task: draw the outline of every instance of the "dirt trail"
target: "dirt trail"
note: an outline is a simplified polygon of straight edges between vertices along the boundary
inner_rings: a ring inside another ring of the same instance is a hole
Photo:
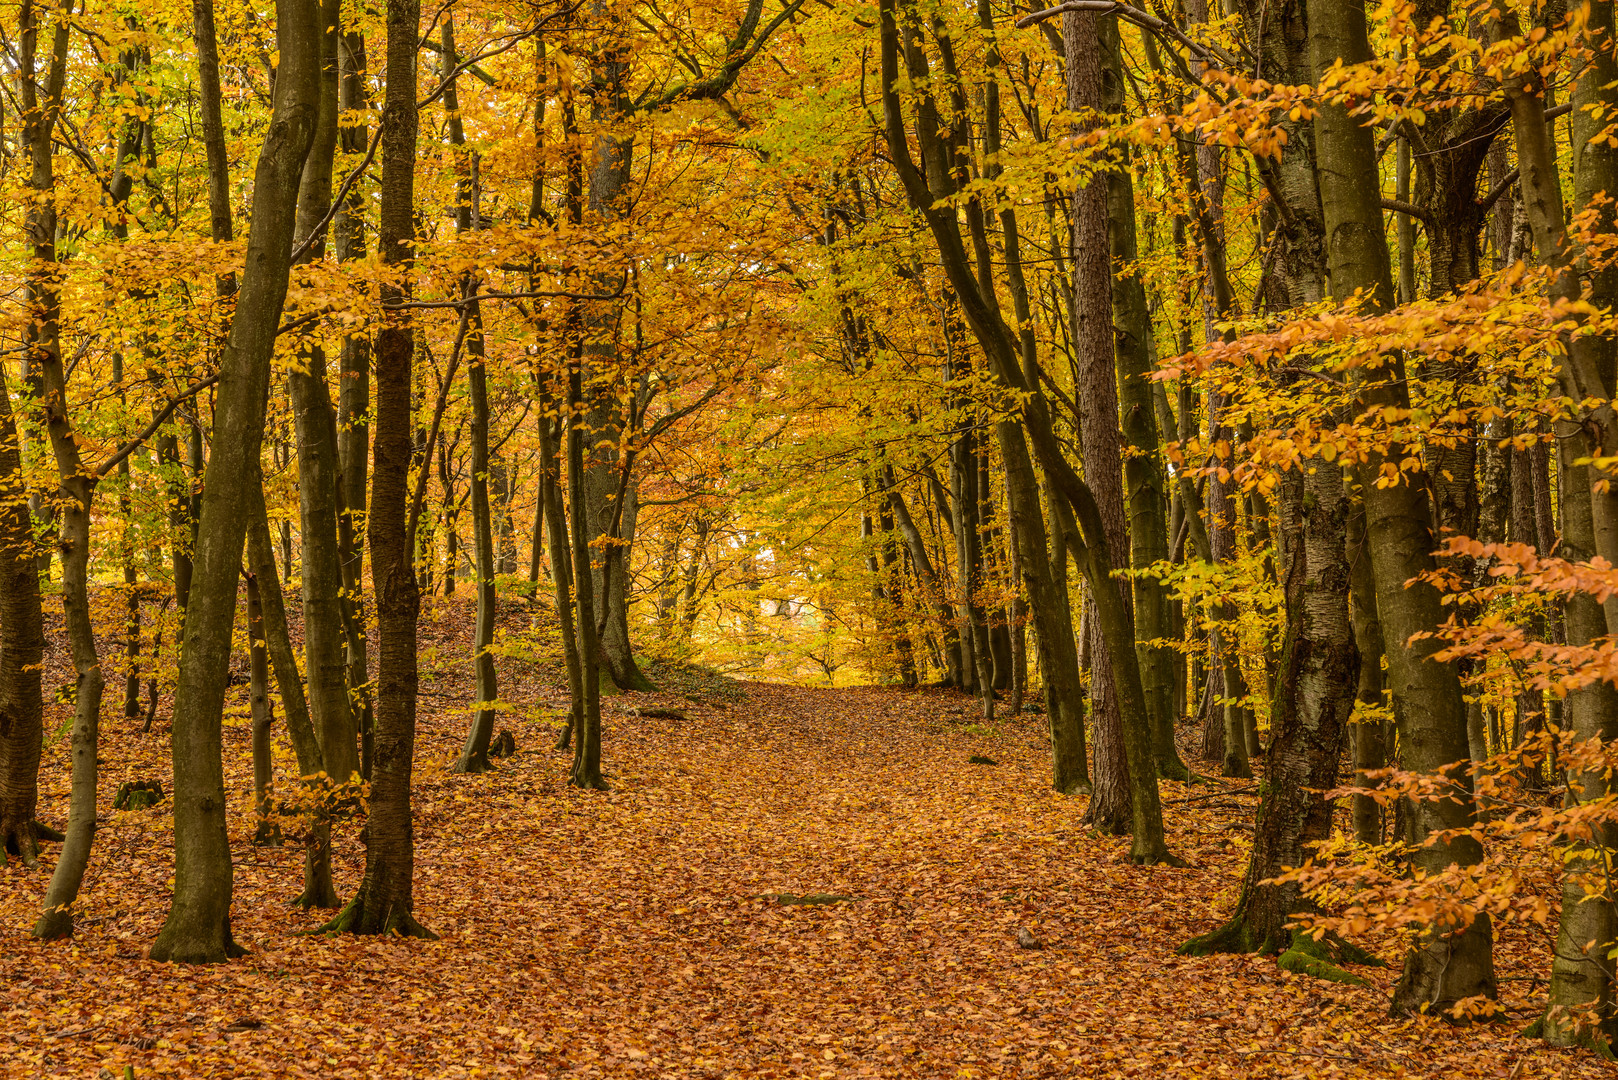
[[[1609,1076],[1586,1055],[1548,1053],[1514,1035],[1520,1023],[1454,1033],[1431,1021],[1391,1023],[1383,1016],[1390,971],[1369,971],[1378,990],[1353,989],[1285,975],[1261,958],[1177,959],[1173,945],[1210,926],[1233,901],[1243,857],[1242,811],[1182,805],[1187,789],[1165,784],[1173,847],[1193,869],[1130,868],[1124,841],[1090,836],[1078,826],[1081,804],[1050,793],[1042,717],[980,727],[963,698],[945,693],[748,686],[741,700],[638,694],[611,702],[605,752],[613,792],[587,795],[562,787],[566,757],[549,749],[560,692],[538,675],[507,680],[524,709],[505,718],[521,751],[491,775],[469,778],[447,773],[462,736],[461,677],[448,669],[426,685],[418,761],[417,913],[440,942],[298,936],[320,919],[285,907],[300,878],[297,852],[249,847],[247,728],[226,728],[236,857],[235,931],[252,955],[227,966],[186,970],[143,959],[166,910],[170,831],[167,808],[112,815],[110,795],[121,779],[167,775],[167,738],[107,727],[107,811],[75,944],[40,945],[24,937],[50,868],[0,870],[0,1077],[119,1075],[246,1076],[954,1077],[959,1076]],[[338,892],[351,892],[363,861],[353,825],[339,829]],[[628,716],[633,704],[677,705],[686,720]],[[59,819],[66,795],[48,762],[47,819]],[[1507,975],[1540,974],[1511,964],[1526,948],[1509,936],[1501,951]],[[784,905],[778,897],[848,900]],[[1045,947],[1018,947],[1023,927]]]

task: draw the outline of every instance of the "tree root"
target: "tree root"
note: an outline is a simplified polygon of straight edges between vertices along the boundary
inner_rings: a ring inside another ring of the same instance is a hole
[[[321,909],[325,910],[336,909],[341,905],[333,887],[328,882],[324,890],[310,885],[289,903],[293,907],[305,910]]]
[[[1184,868],[1190,865],[1187,861],[1171,853],[1165,847],[1160,849],[1132,850],[1130,857],[1132,864],[1141,866],[1152,865],[1162,865],[1177,868]]]
[[[1250,924],[1243,918],[1234,918],[1214,931],[1194,937],[1178,946],[1175,951],[1177,955],[1200,957],[1221,954],[1248,954],[1275,950],[1262,948],[1263,943],[1254,941]]]
[[[1553,1045],[1564,1048],[1575,1048],[1588,1050],[1603,1060],[1618,1061],[1618,1054],[1615,1054],[1612,1043],[1599,1028],[1586,1028],[1571,1040],[1558,1039],[1553,1042],[1546,1033],[1550,1005],[1546,1009],[1523,1031],[1523,1035],[1532,1039],[1545,1041]]]
[[[1331,955],[1333,950],[1326,939],[1318,941],[1309,935],[1294,931],[1290,945],[1278,958],[1278,966],[1283,970],[1324,980],[1362,987],[1370,987],[1370,982],[1335,964]]]
[[[598,773],[582,776],[575,772],[569,779],[569,786],[590,790],[607,791],[611,790],[605,779]]]
[[[187,930],[178,929],[172,921],[162,929],[149,954],[149,958],[154,961],[193,964],[218,963],[248,955],[248,950],[235,942],[227,919],[212,933],[195,934]]]
[[[307,933],[312,934],[330,934],[345,933],[379,935],[390,935],[427,940],[438,940],[439,936],[419,923],[409,911],[390,905],[380,919],[373,917],[363,901],[364,891],[364,887],[331,921]]]
[[[37,866],[38,846],[43,828],[37,821],[30,819],[12,825],[0,831],[0,866],[6,865],[9,856],[19,857],[24,865],[29,868]]]
[[[1243,914],[1239,914],[1218,929],[1191,939],[1176,948],[1177,955],[1206,956],[1218,954],[1278,954],[1278,968],[1289,972],[1356,986],[1371,986],[1369,982],[1343,968],[1339,964],[1350,963],[1381,966],[1381,961],[1365,951],[1331,934],[1318,941],[1308,934],[1296,930],[1274,933],[1261,940],[1257,938],[1250,920]]]

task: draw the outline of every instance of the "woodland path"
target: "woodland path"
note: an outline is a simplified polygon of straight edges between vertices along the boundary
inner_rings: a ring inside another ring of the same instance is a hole
[[[40,945],[24,937],[49,869],[0,868],[0,1077],[89,1076],[133,1064],[137,1076],[516,1077],[1577,1076],[1607,1075],[1586,1055],[1554,1054],[1517,1037],[1533,983],[1506,981],[1516,1019],[1485,1031],[1452,1031],[1430,1020],[1392,1023],[1383,1016],[1391,970],[1366,972],[1378,987],[1361,990],[1282,974],[1266,959],[1178,959],[1173,945],[1210,926],[1234,902],[1251,800],[1165,784],[1171,845],[1193,869],[1130,868],[1124,841],[1090,836],[1078,825],[1080,803],[1050,793],[1041,716],[980,727],[967,701],[950,693],[747,685],[726,696],[634,695],[613,699],[605,743],[612,793],[585,794],[563,787],[565,756],[550,750],[560,692],[541,667],[508,681],[510,699],[529,704],[504,718],[521,751],[491,775],[448,775],[465,719],[437,695],[464,700],[448,637],[436,660],[444,675],[426,680],[418,755],[417,912],[440,942],[298,936],[321,919],[285,907],[300,878],[296,852],[249,847],[247,727],[226,727],[226,761],[235,788],[236,935],[253,953],[227,966],[185,969],[143,959],[167,907],[168,808],[112,815],[111,792],[122,779],[167,775],[167,740],[107,725],[103,800],[109,803],[75,944]],[[363,856],[349,824],[338,841],[340,894],[353,889]],[[848,903],[784,907],[765,894],[847,894]],[[633,704],[678,706],[685,721],[627,716]],[[1511,936],[1501,945],[1502,974],[1517,972]],[[58,819],[65,792],[50,787],[45,817]],[[1046,948],[1018,948],[1022,926]]]

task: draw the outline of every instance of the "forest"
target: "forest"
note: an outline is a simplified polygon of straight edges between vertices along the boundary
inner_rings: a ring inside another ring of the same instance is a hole
[[[1613,0],[1067,0],[1049,8],[969,0],[0,0],[0,1076],[1610,1077],[1618,1001],[1618,51]]]

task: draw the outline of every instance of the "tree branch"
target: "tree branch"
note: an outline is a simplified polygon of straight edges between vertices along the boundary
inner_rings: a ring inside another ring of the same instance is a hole
[[[203,390],[218,383],[218,374],[194,385],[182,393],[172,398],[135,437],[121,446],[110,456],[93,470],[93,476],[98,481],[106,477],[154,434],[168,420],[180,403],[195,396]]]

